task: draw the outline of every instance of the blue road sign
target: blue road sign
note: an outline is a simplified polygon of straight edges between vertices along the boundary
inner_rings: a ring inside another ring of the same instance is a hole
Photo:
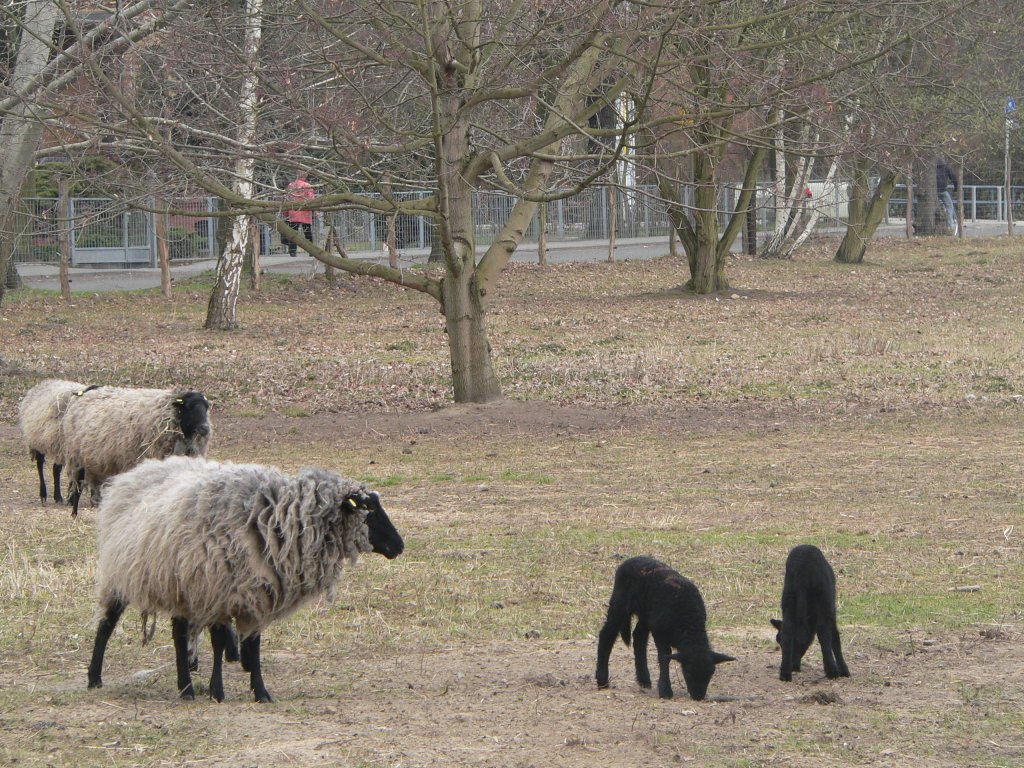
[[[1013,112],[1016,108],[1016,103],[1014,98],[1011,97],[1007,99],[1006,107],[1004,111],[1007,113]]]

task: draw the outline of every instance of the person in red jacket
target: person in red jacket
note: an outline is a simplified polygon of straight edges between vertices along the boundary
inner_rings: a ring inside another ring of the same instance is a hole
[[[301,234],[308,240],[312,242],[312,210],[291,210],[286,212],[285,219],[290,226]],[[287,190],[289,201],[303,203],[313,199],[315,195],[312,187],[304,173],[300,173],[298,177],[288,185]],[[289,238],[287,244],[290,257],[295,257],[297,253],[297,244]]]

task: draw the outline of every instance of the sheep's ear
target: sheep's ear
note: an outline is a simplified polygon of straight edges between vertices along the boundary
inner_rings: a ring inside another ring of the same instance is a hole
[[[712,660],[716,666],[717,665],[726,662],[736,661],[735,657],[730,656],[716,652],[712,652]]]
[[[783,623],[781,620],[772,618],[770,621],[771,625],[778,630],[782,630]]]

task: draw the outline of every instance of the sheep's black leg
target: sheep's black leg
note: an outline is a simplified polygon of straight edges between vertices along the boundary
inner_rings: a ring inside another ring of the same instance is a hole
[[[636,677],[638,684],[644,688],[651,688],[651,681],[647,657],[648,651],[649,630],[645,621],[640,618],[632,634]]]
[[[95,640],[93,652],[88,672],[88,689],[102,687],[102,669],[106,646],[127,604],[120,602],[115,602],[107,608],[104,616],[99,623]]]
[[[604,624],[599,634],[596,672],[595,676],[598,688],[607,688],[609,683],[609,671],[608,667],[610,655],[618,633],[618,627],[609,619]],[[245,663],[243,658],[243,668]]]
[[[673,698],[673,693],[670,680],[670,665],[672,650],[671,646],[666,642],[660,640],[656,633],[654,639],[657,650],[658,660],[660,673],[659,677],[658,694],[660,698],[667,699]]]
[[[54,490],[53,497],[55,503],[62,503],[64,501],[61,490],[61,477],[63,465],[55,462],[52,466],[53,484]]]
[[[45,502],[47,498],[47,491],[44,470],[45,455],[34,449],[30,449],[30,454],[36,464],[39,481],[39,493],[41,501]]]
[[[793,672],[797,672],[801,671],[802,660],[805,656],[813,641],[815,636],[815,629],[806,626],[803,630],[799,640],[794,640]]]
[[[182,617],[172,617],[172,635],[174,643],[177,675],[177,687],[181,698],[191,700],[195,698],[189,667],[189,653],[188,649],[189,633],[189,625],[188,620]]]
[[[779,678],[783,681],[791,681],[794,664],[799,665],[799,657],[794,658],[796,654],[796,637],[797,628],[794,616],[783,616],[781,635],[781,661]]]
[[[76,474],[74,480],[74,489],[71,494],[70,502],[72,506],[72,517],[77,517],[80,500],[85,477],[85,469],[79,469]]]
[[[838,676],[838,673],[832,651],[832,639],[831,624],[826,620],[820,620],[815,627],[814,631],[818,639],[822,654],[824,671],[827,678],[832,679]]]
[[[834,621],[824,618],[817,627],[817,634],[822,651],[824,669],[827,678],[832,679],[842,676],[850,676],[842,657],[841,648],[836,625]]]
[[[247,662],[250,675],[250,687],[253,692],[257,702],[271,702],[272,698],[265,687],[261,672],[260,651],[261,638],[259,632],[241,641],[241,656],[243,664]]]
[[[842,654],[841,643],[838,627],[834,621],[832,625],[833,650],[839,674],[842,677],[850,677],[850,672]]]
[[[222,676],[223,658],[226,642],[227,626],[218,624],[210,625],[209,631],[213,653],[213,662],[209,688],[210,696],[218,702],[222,702],[224,698],[224,690]]]
[[[236,632],[230,622],[223,625],[225,632],[224,636],[225,642],[224,656],[226,661],[231,662],[239,662],[240,658]],[[244,671],[248,671],[247,667],[243,666]]]

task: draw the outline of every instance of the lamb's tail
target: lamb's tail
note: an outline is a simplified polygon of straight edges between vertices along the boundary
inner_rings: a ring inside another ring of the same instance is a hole
[[[151,641],[155,633],[157,616],[155,612],[151,614],[149,612],[143,611],[141,616],[142,628],[142,644],[145,646]],[[147,629],[147,621],[149,625]]]
[[[620,635],[623,642],[628,648],[631,644],[631,617],[627,614],[624,620],[620,626]]]

